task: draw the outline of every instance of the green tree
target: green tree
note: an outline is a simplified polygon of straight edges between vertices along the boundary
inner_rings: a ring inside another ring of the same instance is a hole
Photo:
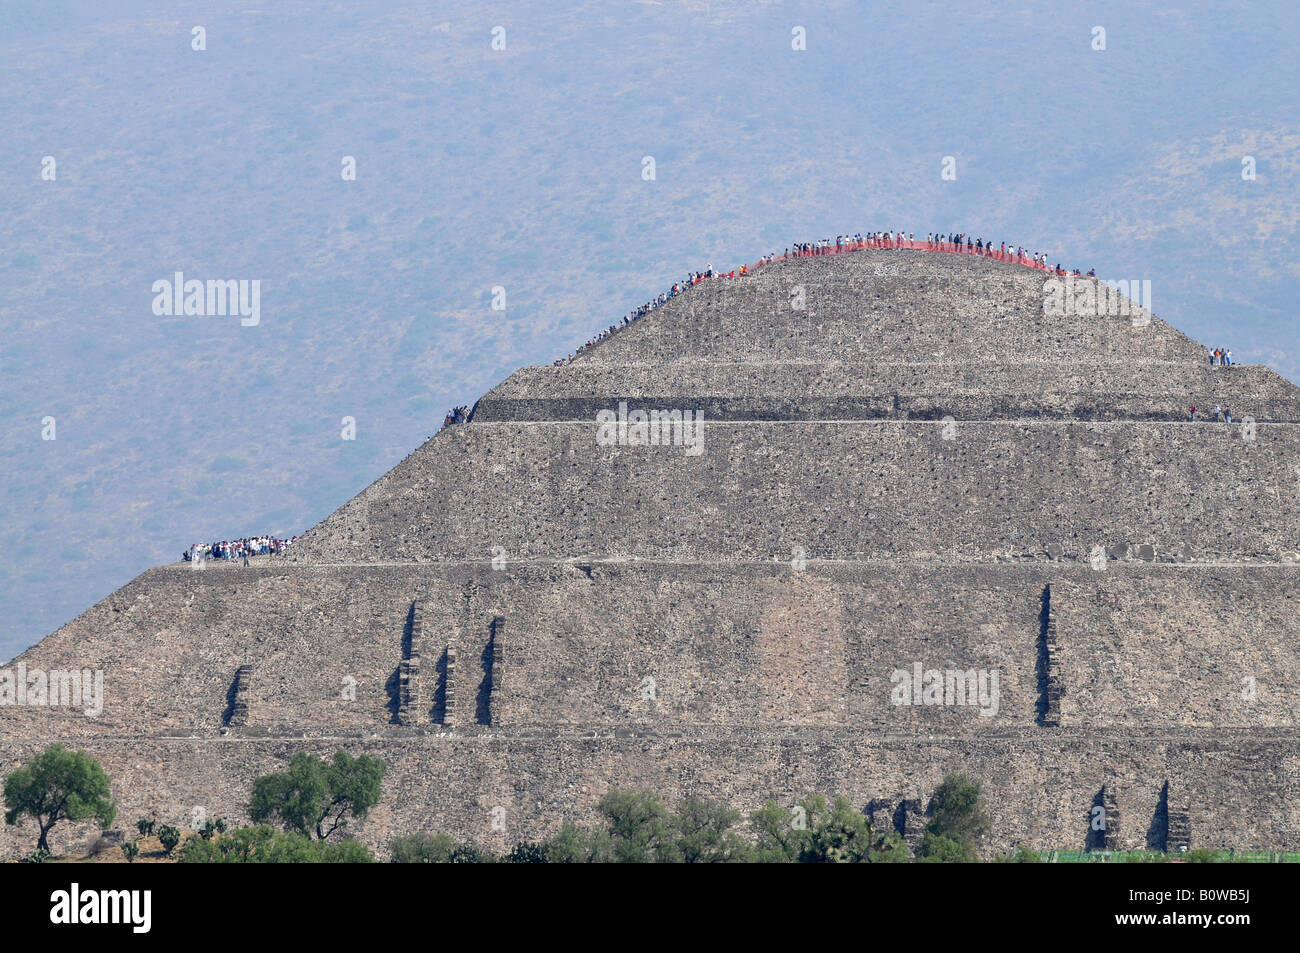
[[[797,863],[808,848],[811,832],[808,828],[808,819],[826,810],[825,800],[820,795],[805,799],[792,811],[772,801],[767,802],[750,816],[750,826],[755,838],[754,859],[765,863]]]
[[[613,853],[611,839],[606,831],[587,831],[570,822],[564,822],[557,833],[543,842],[542,846],[548,863],[583,863],[606,862],[612,859]]]
[[[49,852],[48,834],[61,819],[75,822],[95,818],[107,830],[116,816],[116,806],[111,796],[111,780],[100,764],[83,751],[71,751],[56,743],[45,750],[30,763],[13,771],[6,777],[4,786],[5,822],[14,826],[22,816],[30,816],[36,820],[39,830],[37,850]]]
[[[597,807],[606,818],[614,861],[622,863],[646,863],[671,861],[673,852],[672,834],[668,812],[653,791],[615,791],[607,792]]]
[[[330,763],[302,751],[292,757],[287,771],[259,777],[255,782],[249,809],[250,818],[258,824],[276,817],[289,830],[324,840],[346,824],[346,815],[363,819],[380,798],[382,780],[386,767],[384,762],[364,755],[354,758],[340,749]]]
[[[838,797],[829,810],[816,814],[812,828],[812,835],[800,859],[804,862],[821,863],[854,863],[869,862],[873,837],[869,821],[863,812],[856,811],[846,797]]]
[[[988,830],[988,818],[983,804],[981,784],[963,774],[946,776],[931,800],[931,817],[926,826],[918,854],[921,858],[946,862],[966,862],[978,860],[978,844]]]
[[[720,803],[696,797],[688,797],[681,802],[670,820],[672,859],[677,862],[694,863],[725,863],[744,862],[750,858],[752,850],[733,829],[741,817],[740,812]]]
[[[770,801],[751,815],[750,821],[755,837],[754,860],[767,863],[908,862],[910,857],[906,843],[895,831],[878,832],[873,828],[864,812],[855,810],[846,798],[841,797],[830,803],[821,795],[812,795],[801,801],[792,811]]]

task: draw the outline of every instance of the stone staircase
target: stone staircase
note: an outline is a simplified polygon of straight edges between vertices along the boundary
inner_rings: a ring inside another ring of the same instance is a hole
[[[226,720],[227,725],[237,727],[246,725],[248,721],[248,689],[252,675],[252,667],[249,663],[238,667],[232,688],[231,695],[232,699]]]
[[[1044,609],[1046,617],[1043,635],[1044,692],[1045,702],[1041,718],[1041,725],[1049,727],[1060,727],[1060,700],[1063,693],[1063,684],[1058,643],[1056,618],[1051,599],[1051,584],[1044,589]]]
[[[1166,852],[1171,854],[1182,853],[1191,849],[1191,837],[1188,805],[1180,800],[1176,801],[1170,792],[1172,788],[1167,787],[1166,792],[1167,816]]]
[[[1118,810],[1116,791],[1113,785],[1107,783],[1102,790],[1102,805],[1104,813],[1105,828],[1100,833],[1101,849],[1109,851],[1121,850],[1120,837],[1120,814]]]
[[[417,600],[412,602],[410,613],[410,638],[404,657],[399,664],[398,677],[398,705],[397,720],[400,725],[407,726],[418,724],[421,719],[420,647],[422,643],[423,615],[423,603]]]
[[[505,631],[505,618],[496,615],[490,624],[491,634],[491,648],[489,676],[491,681],[489,694],[487,724],[496,725],[500,723],[503,709],[502,694],[504,667],[503,646]]]

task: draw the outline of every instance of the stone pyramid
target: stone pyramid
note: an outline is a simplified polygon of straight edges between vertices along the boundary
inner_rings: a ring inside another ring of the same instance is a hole
[[[1204,348],[1153,316],[1052,315],[1044,306],[1044,274],[990,258],[894,250],[779,261],[737,278],[705,280],[566,365],[523,368],[477,402],[469,423],[444,430],[306,534],[289,557],[258,566],[177,564],[149,570],[16,659],[30,670],[103,670],[103,713],[31,705],[0,708],[0,771],[58,739],[92,752],[113,775],[125,826],[147,813],[177,825],[201,813],[241,822],[252,782],[298,751],[372,753],[389,763],[384,799],[357,832],[380,848],[394,835],[436,829],[498,851],[592,817],[610,787],[652,787],[670,802],[689,793],[728,800],[740,809],[837,792],[909,831],[945,773],[964,771],[984,782],[994,849],[1177,846],[1300,850],[1300,761],[1294,699],[1299,688],[1300,390],[1263,366],[1209,367]],[[598,418],[621,409],[703,414],[700,453],[678,443],[601,442]],[[1230,408],[1234,423],[1190,419],[1190,405]],[[10,855],[31,845],[25,829],[3,828],[0,845]],[[1112,822],[1097,835],[1097,808]]]

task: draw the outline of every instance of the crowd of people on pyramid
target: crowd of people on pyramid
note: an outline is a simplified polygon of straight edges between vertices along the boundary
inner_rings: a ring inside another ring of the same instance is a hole
[[[1030,251],[1023,246],[1012,245],[1002,242],[995,246],[992,242],[963,233],[928,233],[923,241],[917,242],[914,233],[877,231],[864,234],[841,235],[812,242],[795,243],[781,256],[765,256],[761,263],[792,257],[804,257],[867,249],[900,249],[961,252],[985,256],[993,256],[1064,275],[1069,274],[1082,277],[1084,273],[1076,268],[1071,272],[1059,264],[1051,265],[1046,253]],[[1096,277],[1095,270],[1090,269],[1086,275]]]
[[[1218,348],[1211,350],[1207,349],[1207,355],[1209,359],[1210,366],[1230,366],[1232,362],[1231,359],[1231,351],[1227,349]]]
[[[183,553],[182,560],[188,562],[205,561],[209,559],[227,560],[242,559],[247,566],[249,557],[254,556],[283,554],[297,539],[296,535],[286,539],[268,535],[262,535],[233,540],[224,540],[207,543],[195,543]]]
[[[469,409],[467,406],[457,406],[448,411],[444,418],[443,427],[462,424],[468,421]]]
[[[1078,269],[1070,271],[1058,264],[1050,265],[1047,253],[1030,251],[1023,246],[992,242],[963,233],[928,233],[923,242],[916,242],[914,234],[886,230],[864,233],[845,234],[813,241],[792,243],[780,254],[774,252],[763,255],[754,266],[743,265],[728,272],[716,272],[710,264],[701,272],[691,272],[681,281],[629,313],[618,322],[599,332],[571,353],[554,361],[556,367],[568,365],[583,353],[654,310],[681,292],[703,280],[717,277],[732,278],[747,275],[757,267],[781,260],[867,249],[908,249],[966,253],[987,256],[993,256],[1060,274],[1082,277],[1086,274]],[[1096,277],[1095,269],[1088,269],[1087,276]]]

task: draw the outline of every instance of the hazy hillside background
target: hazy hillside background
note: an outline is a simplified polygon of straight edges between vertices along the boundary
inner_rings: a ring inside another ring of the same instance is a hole
[[[447,407],[470,402],[520,365],[547,363],[693,267],[734,265],[797,240],[868,228],[957,229],[1050,251],[1053,259],[1111,276],[1151,279],[1157,313],[1202,340],[1300,379],[1294,299],[1299,269],[1300,6],[1289,0],[1252,4],[850,3],[262,3],[0,3],[0,658],[17,653],[150,565],[175,559],[189,542],[256,532],[301,533],[435,432]],[[154,317],[151,284],[179,269],[190,277],[262,279],[262,324],[242,328],[237,317]],[[942,156],[957,157],[958,180],[940,181]],[[490,310],[492,285],[507,288],[507,311]],[[356,442],[340,440],[341,417],[356,417]],[[340,179],[344,155],[357,157],[357,181]],[[57,181],[41,180],[42,157],[57,158]],[[1242,181],[1242,156],[1255,156],[1259,178]],[[655,157],[657,181],[641,180],[642,156]],[[806,28],[807,51],[791,50],[793,26]],[[1107,29],[1105,52],[1090,48],[1092,27]],[[56,417],[57,440],[40,439],[44,416]],[[206,51],[191,50],[193,26],[206,28]],[[496,25],[506,27],[506,51],[489,48]]]

